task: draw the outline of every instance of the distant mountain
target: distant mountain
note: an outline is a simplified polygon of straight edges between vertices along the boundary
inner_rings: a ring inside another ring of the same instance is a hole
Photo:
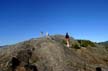
[[[94,45],[97,43],[94,43],[88,40],[75,40],[74,38],[70,38],[70,48],[66,47],[66,41],[64,36],[62,35],[55,35],[51,36],[38,38],[35,38],[30,40],[18,43],[14,45],[7,46],[4,48],[0,48],[0,71],[12,71],[12,67],[16,69],[15,71],[96,71],[96,67],[101,67],[103,71],[108,71],[108,51],[105,50],[105,48],[102,48],[99,46]]]
[[[0,48],[4,47],[6,46],[0,46]]]
[[[4,46],[0,46],[0,48],[7,47],[10,45],[6,45]]]
[[[103,42],[97,43],[99,44],[106,48],[108,51],[108,41]]]
[[[101,44],[108,47],[108,41],[104,41],[106,42],[101,42],[98,44]]]

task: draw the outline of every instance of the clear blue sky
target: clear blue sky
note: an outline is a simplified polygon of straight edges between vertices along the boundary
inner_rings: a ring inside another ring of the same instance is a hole
[[[0,45],[13,44],[17,42],[18,42],[30,39],[31,38],[39,37],[39,32],[41,31],[45,32],[49,32],[49,34],[64,34],[68,31],[70,35],[77,39],[87,39],[98,42],[104,41],[108,40],[108,1],[106,0],[0,0]]]

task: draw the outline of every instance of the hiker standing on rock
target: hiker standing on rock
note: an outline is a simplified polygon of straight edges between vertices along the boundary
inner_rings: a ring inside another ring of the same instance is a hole
[[[70,47],[69,40],[70,38],[67,32],[65,36],[66,39],[67,47]]]
[[[46,32],[46,38],[50,38],[49,34],[50,33]]]
[[[43,37],[43,32],[40,32],[40,37]]]
[[[49,37],[49,33],[47,31],[46,33],[46,37]]]

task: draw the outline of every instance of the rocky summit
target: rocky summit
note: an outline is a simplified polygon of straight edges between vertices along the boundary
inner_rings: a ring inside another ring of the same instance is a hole
[[[108,52],[105,48],[98,44],[90,41],[85,41],[77,40],[71,37],[70,40],[70,47],[66,47],[65,37],[62,35],[52,35],[52,36],[37,38],[33,38],[29,40],[12,45],[10,45],[3,47],[0,48],[0,71],[102,71],[108,71]],[[91,44],[92,42],[92,46]]]

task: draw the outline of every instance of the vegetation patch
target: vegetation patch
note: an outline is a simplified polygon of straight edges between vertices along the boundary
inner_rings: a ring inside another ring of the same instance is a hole
[[[96,47],[95,43],[92,42],[88,40],[77,40],[80,44],[81,47],[90,47],[88,46],[92,47]]]

